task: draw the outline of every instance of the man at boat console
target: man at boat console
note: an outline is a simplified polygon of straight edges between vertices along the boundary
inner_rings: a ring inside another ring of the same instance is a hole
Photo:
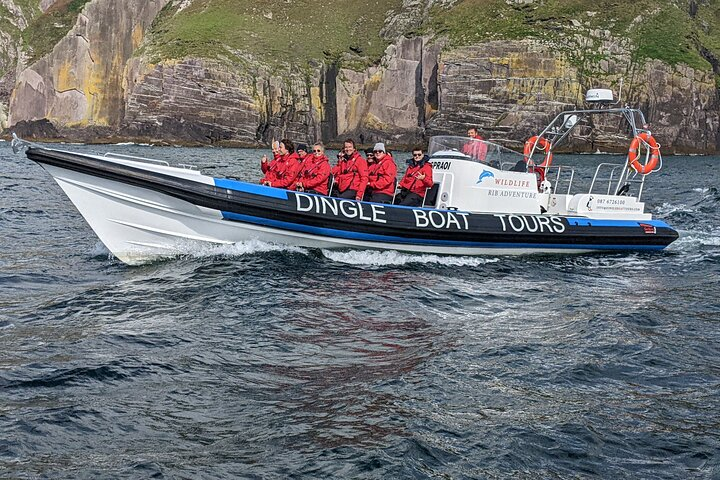
[[[348,199],[362,200],[364,195],[368,180],[368,169],[367,162],[356,149],[354,140],[350,139],[345,139],[342,158],[338,157],[338,164],[332,169],[332,173],[334,180],[334,185],[330,196]]]
[[[423,205],[427,191],[434,185],[433,178],[432,165],[429,161],[429,157],[423,153],[422,148],[414,148],[412,152],[413,158],[407,161],[408,165],[407,171],[399,184],[400,190],[395,199],[395,205],[411,206],[414,207]]]
[[[300,169],[300,163],[298,155],[294,151],[294,145],[289,139],[283,139],[278,143],[273,145],[273,151],[274,157],[272,161],[269,161],[267,155],[263,155],[261,162],[261,167],[264,177],[260,180],[260,184],[267,186],[279,188],[288,188],[294,185]]]
[[[488,147],[483,138],[476,127],[470,127],[466,133],[471,140],[463,146],[462,153],[482,162],[486,159]]]

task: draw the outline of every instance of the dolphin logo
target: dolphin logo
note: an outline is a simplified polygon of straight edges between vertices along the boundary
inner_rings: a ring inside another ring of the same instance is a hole
[[[494,173],[490,171],[484,170],[483,170],[479,176],[478,181],[475,183],[477,184],[481,183],[485,178],[494,178]]]

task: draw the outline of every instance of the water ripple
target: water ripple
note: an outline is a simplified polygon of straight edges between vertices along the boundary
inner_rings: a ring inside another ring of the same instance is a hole
[[[719,198],[713,177],[680,167],[687,159],[672,156],[646,190],[649,211],[680,229],[681,238],[663,253],[471,258],[368,251],[317,251],[252,242],[199,250],[182,258],[129,269],[111,257],[43,171],[16,157],[6,158],[0,179],[2,235],[0,239],[0,432],[0,478],[37,478],[716,478],[720,473],[720,308],[714,299],[720,294]],[[132,155],[168,156],[179,162],[207,164],[214,158],[217,174],[256,176],[257,151],[225,149],[182,149],[127,145],[107,148]]]

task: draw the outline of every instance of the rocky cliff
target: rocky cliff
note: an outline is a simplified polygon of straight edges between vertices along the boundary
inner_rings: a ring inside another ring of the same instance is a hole
[[[46,55],[16,75],[8,71],[0,82],[0,97],[14,85],[7,123],[24,134],[87,141],[124,139],[189,144],[260,145],[284,136],[300,140],[338,141],[350,135],[365,144],[381,140],[397,146],[422,142],[434,134],[462,134],[469,124],[480,126],[491,139],[516,147],[559,112],[581,106],[585,89],[598,86],[622,89],[622,101],[642,108],[666,151],[717,153],[720,148],[720,107],[716,54],[695,38],[697,50],[665,50],[666,60],[651,58],[658,46],[597,26],[593,11],[575,13],[547,36],[548,19],[539,31],[528,30],[518,33],[510,30],[540,12],[534,2],[496,2],[500,16],[489,26],[479,17],[471,27],[452,23],[469,16],[462,10],[484,2],[422,1],[389,2],[376,36],[386,39],[384,50],[376,59],[370,58],[377,45],[352,23],[342,28],[350,40],[346,45],[321,37],[278,64],[277,46],[258,36],[262,49],[254,50],[247,40],[263,34],[263,18],[273,25],[278,22],[278,10],[294,3],[285,1],[267,10],[238,6],[234,27],[246,17],[254,19],[240,45],[218,31],[226,15],[216,14],[206,32],[188,20],[212,13],[212,0],[175,1],[93,0],[86,4],[69,33]],[[625,149],[626,136],[616,123],[605,123],[589,139],[591,149]],[[632,32],[639,20],[630,18],[622,31]],[[361,12],[362,25],[373,25],[374,19]],[[714,26],[709,23],[704,30],[712,37]],[[196,45],[189,39],[211,37]],[[684,15],[691,20],[694,2]],[[183,16],[185,23],[178,26],[172,22]],[[704,21],[698,6],[693,13]],[[312,50],[318,42],[326,49]]]

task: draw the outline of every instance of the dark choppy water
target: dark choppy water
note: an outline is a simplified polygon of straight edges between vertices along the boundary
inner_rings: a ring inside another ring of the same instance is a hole
[[[47,174],[0,142],[0,478],[585,478],[720,478],[720,203],[718,157],[670,157],[646,189],[648,209],[680,230],[682,238],[663,253],[509,258],[457,258],[362,252],[340,253],[244,244],[138,268],[126,267],[111,258]],[[115,146],[112,150],[220,167],[206,172],[255,179],[256,151]]]

